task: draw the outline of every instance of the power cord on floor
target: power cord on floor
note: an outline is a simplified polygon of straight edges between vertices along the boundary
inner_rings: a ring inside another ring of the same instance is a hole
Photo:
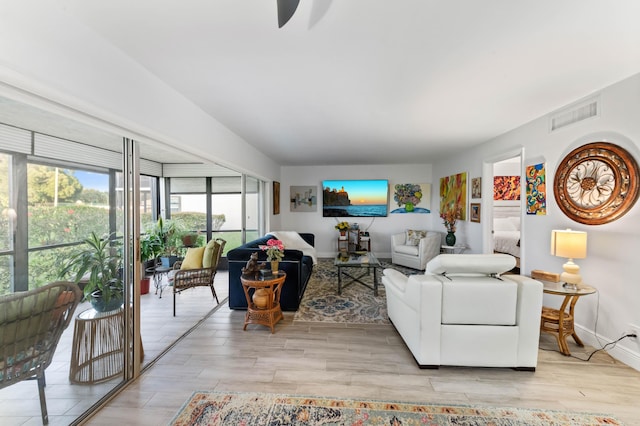
[[[601,348],[597,349],[590,353],[586,359],[581,358],[574,355],[569,356],[585,362],[591,361],[589,360],[598,352],[608,349],[610,345],[612,350],[617,343],[626,338],[638,338],[638,336],[634,333],[627,334],[622,336],[615,341],[609,342],[603,345],[598,336],[597,330],[599,315],[600,293],[596,290],[597,301],[596,302],[596,315],[593,334],[595,338],[601,346]],[[546,349],[540,348],[546,350]]]
[[[574,355],[569,355],[572,357],[582,361],[589,362],[592,357],[595,353],[605,350],[609,347],[610,345],[613,349],[617,343],[626,338],[637,338],[637,335],[634,333],[630,333],[632,334],[627,334],[622,336],[616,340],[608,343],[603,346],[602,348],[594,350],[586,359],[581,358]]]

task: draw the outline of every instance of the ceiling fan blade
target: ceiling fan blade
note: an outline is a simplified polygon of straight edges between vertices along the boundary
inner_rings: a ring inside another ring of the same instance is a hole
[[[295,12],[299,4],[299,0],[277,0],[278,18],[278,25],[280,29],[288,22]]]

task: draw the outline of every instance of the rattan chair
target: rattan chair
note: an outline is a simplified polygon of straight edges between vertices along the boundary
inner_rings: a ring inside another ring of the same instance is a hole
[[[31,291],[19,292],[0,297],[0,389],[27,379],[37,379],[43,425],[49,423],[44,389],[46,385],[45,370],[50,364],[63,331],[69,325],[74,312],[82,297],[82,293],[77,284],[69,282],[56,282]]]
[[[218,304],[219,300],[214,287],[214,280],[218,266],[226,241],[220,238],[218,238],[207,243],[210,250],[205,250],[203,257],[210,255],[211,263],[211,267],[192,269],[182,269],[182,262],[176,262],[174,265],[174,270],[169,279],[173,286],[173,316],[176,316],[176,295],[187,289],[200,286],[208,286],[211,290],[213,296]]]

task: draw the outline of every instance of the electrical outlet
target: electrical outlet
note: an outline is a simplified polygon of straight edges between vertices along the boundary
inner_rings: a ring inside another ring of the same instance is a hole
[[[634,334],[636,335],[635,339],[639,342],[640,342],[640,326],[639,326],[632,324],[628,324],[628,332],[627,330],[626,334]]]

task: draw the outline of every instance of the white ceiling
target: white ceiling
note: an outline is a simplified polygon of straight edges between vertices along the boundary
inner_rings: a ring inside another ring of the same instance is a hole
[[[640,0],[560,0],[301,0],[296,14],[281,30],[277,25],[276,0],[187,0],[170,2],[154,0],[56,0],[66,10],[187,97],[249,143],[282,164],[296,165],[404,163],[432,162],[436,157],[486,141],[640,71]]]

